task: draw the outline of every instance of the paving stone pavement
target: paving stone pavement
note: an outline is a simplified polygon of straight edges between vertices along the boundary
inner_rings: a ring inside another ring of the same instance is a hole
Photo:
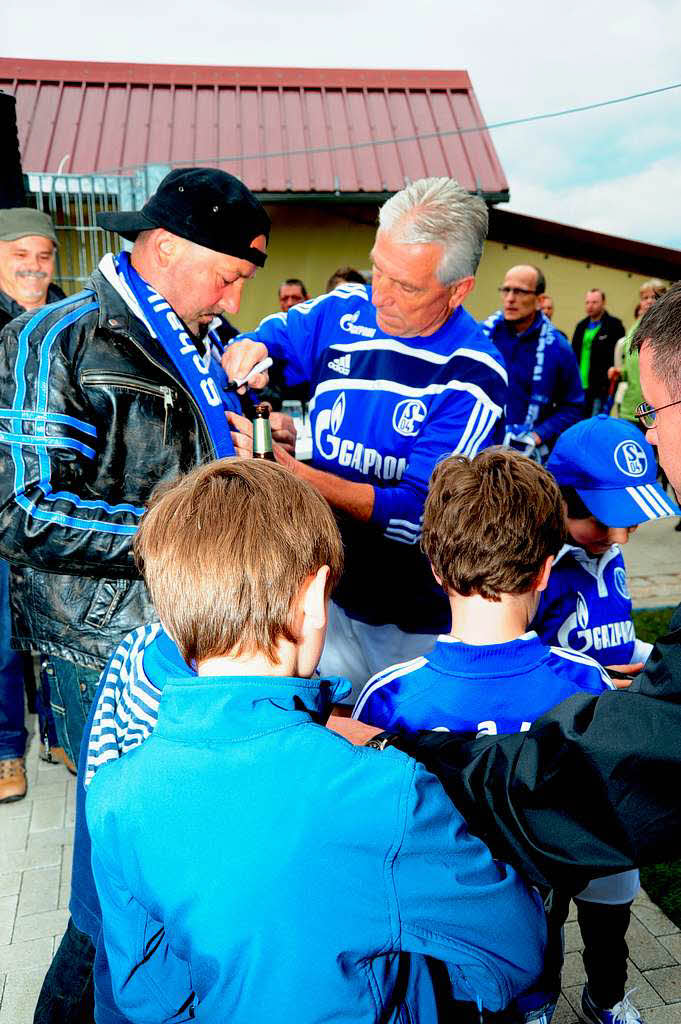
[[[67,924],[75,806],[75,781],[61,764],[49,765],[39,760],[37,738],[31,736],[27,759],[29,790],[27,798],[19,802],[0,805],[0,1024],[32,1024],[34,1007],[47,968]],[[642,892],[635,903],[628,941],[630,949],[629,986],[637,988],[633,1002],[645,1012],[646,1024],[681,1024],[681,932]],[[578,1024],[583,976],[579,930],[573,911],[566,926],[566,952],[562,995],[552,1024]],[[35,727],[33,716],[28,729]]]

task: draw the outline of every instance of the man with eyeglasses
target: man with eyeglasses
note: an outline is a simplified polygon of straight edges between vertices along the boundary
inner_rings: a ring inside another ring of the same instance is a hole
[[[574,353],[566,338],[542,311],[541,300],[546,288],[545,277],[539,269],[531,265],[518,265],[509,269],[499,290],[503,307],[482,323],[483,330],[502,354],[509,374],[509,389],[506,413],[507,427],[506,442],[531,454],[546,455],[562,432],[579,420],[583,414],[584,394]]]

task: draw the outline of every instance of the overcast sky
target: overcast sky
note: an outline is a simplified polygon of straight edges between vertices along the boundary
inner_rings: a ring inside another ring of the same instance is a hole
[[[507,3],[496,0],[420,0],[412,5],[400,0],[288,0],[249,0],[204,0],[179,6],[157,0],[118,0],[97,5],[64,0],[59,3],[23,0],[4,4],[0,13],[0,55],[10,57],[198,64],[467,69],[487,123],[568,108],[681,82],[681,0],[614,0]],[[681,89],[616,106],[527,126],[497,129],[492,136],[511,188],[510,210],[681,249],[681,219],[678,200],[681,177]]]

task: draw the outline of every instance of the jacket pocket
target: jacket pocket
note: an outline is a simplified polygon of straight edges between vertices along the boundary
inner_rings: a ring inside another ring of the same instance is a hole
[[[97,584],[93,597],[84,620],[86,625],[96,628],[107,626],[130,588],[130,581],[121,579],[119,580],[100,580]]]
[[[106,387],[140,394],[156,396],[162,399],[164,404],[163,444],[167,442],[169,412],[174,406],[177,392],[168,385],[162,385],[155,382],[139,378],[133,374],[95,370],[82,370],[80,377],[81,384],[84,388],[91,387]]]

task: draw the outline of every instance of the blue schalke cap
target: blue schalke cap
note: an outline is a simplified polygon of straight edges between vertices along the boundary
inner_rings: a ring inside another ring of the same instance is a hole
[[[681,510],[673,499],[669,498],[656,481],[657,465],[652,447],[637,428],[626,421],[601,414],[574,425],[560,436],[547,462],[547,467],[562,487],[573,487],[593,516],[609,527],[628,527],[647,521],[681,514]]]

